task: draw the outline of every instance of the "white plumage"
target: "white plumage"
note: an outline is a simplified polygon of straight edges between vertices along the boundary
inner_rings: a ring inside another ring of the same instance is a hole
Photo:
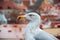
[[[34,12],[32,12],[25,15],[25,16],[27,20],[31,20],[30,21],[27,25],[25,31],[24,35],[25,33],[25,40],[59,40],[52,35],[40,29],[39,27],[41,23],[41,19],[40,16],[36,13]]]

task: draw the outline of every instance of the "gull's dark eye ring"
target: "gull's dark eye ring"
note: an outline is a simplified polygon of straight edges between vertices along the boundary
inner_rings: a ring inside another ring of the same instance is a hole
[[[29,16],[35,16],[31,14],[30,14]]]

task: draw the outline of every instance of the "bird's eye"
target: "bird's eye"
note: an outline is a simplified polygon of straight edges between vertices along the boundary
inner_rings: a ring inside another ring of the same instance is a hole
[[[35,16],[31,14],[30,14],[29,16]]]

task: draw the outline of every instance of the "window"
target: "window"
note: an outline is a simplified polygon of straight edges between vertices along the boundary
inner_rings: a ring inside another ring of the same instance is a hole
[[[0,0],[0,2],[3,2],[5,0]]]
[[[9,9],[11,9],[11,7],[6,8]]]
[[[1,6],[0,9],[3,9]]]

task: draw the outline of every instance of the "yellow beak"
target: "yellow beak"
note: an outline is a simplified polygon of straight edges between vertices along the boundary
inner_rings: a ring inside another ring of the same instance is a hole
[[[18,19],[22,19],[26,17],[23,15],[21,15],[16,18]]]

